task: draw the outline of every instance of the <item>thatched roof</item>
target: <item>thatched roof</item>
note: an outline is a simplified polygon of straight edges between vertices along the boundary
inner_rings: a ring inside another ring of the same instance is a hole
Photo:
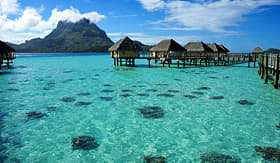
[[[142,48],[138,45],[133,42],[135,41],[132,41],[129,37],[125,37],[123,38],[118,41],[113,45],[109,48],[109,51],[127,50],[130,51],[142,51]]]
[[[188,43],[183,47],[189,52],[212,52],[214,51],[203,42],[201,41],[193,41]]]
[[[9,46],[5,43],[0,40],[0,53],[7,53],[12,52],[16,52],[14,48],[13,50],[13,48]]]
[[[225,52],[227,53],[231,51],[230,50],[226,48],[223,44],[218,44],[224,51]]]
[[[255,47],[257,48],[253,49],[252,53],[263,53],[263,50],[259,47]]]
[[[225,52],[225,50],[215,43],[206,43],[206,45],[210,48],[211,48],[212,51],[216,53]]]
[[[168,40],[163,40],[154,47],[150,49],[150,51],[161,52],[177,51],[185,51],[187,50],[175,41],[176,40],[170,39],[166,39]]]

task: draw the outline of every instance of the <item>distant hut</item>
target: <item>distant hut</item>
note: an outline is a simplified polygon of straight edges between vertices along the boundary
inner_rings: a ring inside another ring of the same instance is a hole
[[[189,56],[202,57],[206,57],[211,55],[213,52],[214,51],[203,42],[201,41],[193,41],[188,43],[183,47],[187,50],[188,57]]]
[[[139,57],[139,51],[142,51],[142,48],[128,37],[124,37],[118,41],[113,45],[109,48],[109,50],[111,53],[111,57],[114,58],[132,58]]]
[[[10,61],[16,58],[15,51],[16,53],[15,49],[12,48],[5,43],[0,40],[0,67],[2,63],[3,65],[3,61],[6,60],[7,60],[7,67],[9,68]]]
[[[210,47],[213,52],[210,56],[213,57],[221,57],[223,53],[224,55],[225,51],[221,46],[220,46],[215,43],[206,43],[207,46]]]
[[[264,52],[260,47],[256,47],[255,50],[254,48],[252,52],[253,56],[256,56],[264,54]]]
[[[152,57],[157,58],[169,58],[173,57],[178,58],[184,57],[184,56],[186,53],[186,49],[176,42],[175,40],[171,39],[165,39],[167,40],[163,40],[154,47],[150,49],[151,53],[152,53]]]

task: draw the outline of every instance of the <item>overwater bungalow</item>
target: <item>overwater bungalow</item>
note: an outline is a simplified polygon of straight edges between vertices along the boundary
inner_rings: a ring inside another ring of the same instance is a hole
[[[109,48],[110,53],[112,58],[135,58],[139,57],[139,51],[142,51],[142,48],[133,41],[128,37],[124,37],[118,41],[113,45]]]
[[[255,55],[257,57],[259,55],[265,54],[264,53],[264,52],[260,47],[255,47],[257,48],[253,49],[252,53],[254,57]]]
[[[210,47],[213,52],[213,53],[210,54],[211,57],[222,57],[222,55],[226,53],[226,49],[225,51],[222,47],[215,43],[206,43],[207,46]]]
[[[225,55],[231,51],[222,44],[218,44],[218,46],[220,46],[224,51],[224,55]]]
[[[8,69],[11,62],[12,64],[12,61],[16,58],[15,49],[12,48],[5,43],[0,40],[0,67],[1,69],[1,65],[4,63],[5,59],[6,61]]]
[[[187,51],[187,55],[193,57],[207,57],[211,55],[213,53],[214,53],[212,49],[205,44],[204,42],[200,41],[194,41],[187,43],[184,47]]]
[[[150,49],[151,53],[151,56],[154,58],[167,58],[165,59],[172,58],[183,58],[187,51],[185,51],[187,50],[175,41],[176,40],[170,39],[165,39],[167,40],[163,40],[154,47]]]

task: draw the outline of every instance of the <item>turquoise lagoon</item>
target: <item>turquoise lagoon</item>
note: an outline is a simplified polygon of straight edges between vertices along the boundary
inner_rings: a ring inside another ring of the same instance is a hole
[[[1,156],[6,162],[18,160],[28,163],[33,162],[123,162],[142,162],[141,156],[152,155],[161,155],[166,157],[167,162],[183,163],[188,162],[200,162],[200,154],[214,151],[239,158],[243,162],[261,162],[265,161],[254,151],[254,145],[280,148],[279,138],[280,133],[275,126],[280,120],[280,92],[270,84],[265,85],[257,74],[257,69],[246,68],[246,64],[227,67],[188,67],[184,69],[170,68],[163,68],[159,65],[153,64],[154,68],[146,67],[147,61],[136,61],[137,68],[115,67],[112,60],[107,53],[101,54],[28,54],[19,56],[14,62],[14,69],[6,70],[1,70],[0,80]],[[72,150],[71,142],[73,137],[88,135],[96,138],[99,144],[98,148],[91,150]],[[158,106],[164,110],[164,116],[160,118],[144,118],[138,110],[146,106]],[[48,115],[38,119],[28,119],[26,113],[32,111],[38,111]],[[241,100],[249,100],[254,105],[242,105],[237,102]],[[60,100],[64,97],[73,97],[75,102],[64,102]],[[81,102],[91,102],[91,105],[79,106],[74,103]],[[211,99],[212,96],[223,96],[223,99]],[[209,87],[209,90],[196,90],[200,87]],[[198,98],[189,98],[184,95],[192,95]],[[196,95],[191,92],[204,92]],[[121,96],[126,93],[132,96]],[[109,97],[104,100],[99,97]],[[47,107],[57,107],[48,110]],[[157,96],[163,94],[168,96]],[[83,97],[80,93],[84,93]]]

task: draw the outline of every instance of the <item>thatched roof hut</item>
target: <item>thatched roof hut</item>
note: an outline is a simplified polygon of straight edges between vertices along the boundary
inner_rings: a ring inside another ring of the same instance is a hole
[[[162,40],[162,41],[152,48],[149,50],[152,51],[162,52],[171,51],[185,51],[187,50],[175,41],[176,40],[170,39],[165,39],[167,40]]]
[[[14,49],[11,47],[7,45],[7,44],[0,40],[0,59],[1,57],[0,61],[1,60],[0,62],[2,63],[2,60],[11,60],[15,59],[15,57],[14,53],[16,52],[15,49]]]
[[[218,44],[224,51],[225,53],[229,53],[230,51],[230,50],[226,48],[223,44]]]
[[[126,57],[137,57],[139,56],[138,51],[142,51],[142,48],[128,37],[124,37],[118,41],[113,45],[109,48],[109,50],[111,53],[111,57],[115,57],[119,58]]]
[[[265,52],[259,47],[255,47],[257,48],[253,49],[252,53],[255,54],[260,54]]]
[[[134,41],[132,41],[129,37],[125,37],[123,38],[122,38],[109,48],[109,51],[127,50],[137,51],[141,51],[142,49],[139,45],[134,43]]]
[[[161,58],[178,57],[183,57],[183,56],[186,51],[187,50],[174,40],[172,39],[165,39],[167,40],[162,40],[162,41],[152,48],[149,50],[152,52],[152,56],[156,58]]]
[[[2,53],[6,52],[7,53],[16,52],[16,50],[9,46],[7,44],[0,40],[0,52]]]
[[[205,42],[199,41],[194,41],[187,43],[184,47],[187,51],[190,56],[207,56],[212,53],[213,53],[213,50],[204,43]]]
[[[215,43],[206,43],[207,46],[211,48],[211,50],[215,53],[223,53],[224,51],[224,49],[220,47],[220,46]]]

